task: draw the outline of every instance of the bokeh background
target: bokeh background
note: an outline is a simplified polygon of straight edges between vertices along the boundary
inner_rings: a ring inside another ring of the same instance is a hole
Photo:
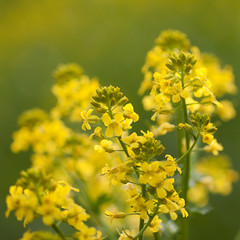
[[[237,84],[240,88],[240,2],[235,0],[222,1],[216,0],[170,0],[166,1],[158,0],[40,0],[36,1],[24,0],[1,0],[0,5],[0,138],[0,157],[1,161],[0,170],[0,239],[17,240],[21,237],[24,229],[21,223],[16,221],[12,214],[9,219],[4,219],[5,199],[9,186],[15,183],[21,169],[29,167],[29,152],[15,155],[10,152],[11,135],[13,131],[17,129],[16,121],[18,116],[22,111],[36,106],[48,110],[54,105],[55,100],[51,93],[50,88],[53,83],[52,73],[59,63],[75,62],[83,66],[87,75],[99,77],[101,85],[113,84],[119,86],[129,98],[142,118],[139,124],[144,124],[144,119],[150,115],[143,112],[141,104],[141,99],[137,94],[137,90],[143,77],[140,70],[144,62],[147,51],[153,46],[154,40],[162,30],[171,28],[185,32],[193,44],[199,46],[202,51],[215,53],[221,60],[223,64],[229,64],[233,66]],[[211,200],[214,210],[205,216],[195,216],[191,222],[191,240],[209,239],[228,240],[239,240],[240,217],[240,182],[234,185],[234,190],[229,197],[213,196]],[[225,146],[225,151],[232,159],[234,168],[239,172],[240,168],[239,152],[240,146],[240,115],[239,110],[237,118],[223,125],[217,136],[219,140]],[[234,97],[236,103],[240,102],[240,95]]]

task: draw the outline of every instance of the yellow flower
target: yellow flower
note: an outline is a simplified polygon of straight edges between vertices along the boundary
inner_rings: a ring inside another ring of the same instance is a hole
[[[40,231],[32,232],[28,231],[26,232],[25,232],[23,236],[20,240],[40,240],[38,239],[45,240],[59,240],[59,237],[55,234],[45,231]]]
[[[155,177],[151,179],[149,184],[154,187],[156,188],[156,192],[158,197],[161,198],[161,199],[166,197],[167,196],[167,192],[169,192],[174,189],[173,188],[174,178],[168,179],[164,179],[166,178],[166,174],[165,173],[162,173],[155,175]]]
[[[217,113],[223,121],[228,121],[235,117],[236,115],[236,111],[233,106],[233,105],[230,101],[226,100],[223,100],[222,102],[221,100],[222,108],[217,108]]]
[[[205,146],[204,149],[206,152],[210,152],[214,154],[212,155],[216,155],[215,156],[219,154],[219,151],[223,151],[223,147],[222,145],[218,143],[216,139],[213,139],[211,143],[210,144]]]
[[[110,182],[114,185],[118,184],[119,182],[126,181],[126,174],[132,172],[131,165],[132,167],[132,160],[128,160],[124,162],[119,164],[116,167],[110,168],[107,163],[106,165],[102,170],[102,174],[107,175],[108,179],[112,181]]]
[[[133,132],[132,134],[124,138],[123,141],[125,143],[130,147],[134,148],[138,148],[140,143],[143,144],[146,142],[146,138],[142,136],[137,136],[136,132]]]
[[[155,216],[149,226],[150,230],[153,232],[158,232],[160,228],[161,228],[163,227],[159,224],[162,223],[162,220],[157,217],[159,216]]]
[[[152,129],[152,131],[155,137],[156,136],[161,135],[165,135],[165,134],[174,130],[175,126],[176,125],[171,124],[168,122],[163,122],[160,126]]]
[[[222,194],[223,195],[227,195],[231,193],[232,189],[232,184],[238,180],[238,173],[231,168],[231,164],[229,159],[227,157],[223,156],[210,156],[212,157],[205,158],[200,161],[196,164],[196,170],[198,174],[202,175],[201,182],[202,183],[206,186],[208,190],[214,193]]]
[[[207,144],[211,144],[214,138],[212,134],[206,133],[207,134],[203,134],[202,139],[203,142]]]
[[[90,216],[86,213],[85,209],[80,206],[76,204],[71,201],[72,199],[68,202],[71,204],[68,204],[66,210],[62,212],[62,213],[66,220],[67,219],[68,224],[79,230],[81,230],[83,225],[83,221],[86,221],[89,217]]]
[[[161,161],[160,164],[161,169],[163,169],[166,173],[169,176],[173,176],[174,174],[177,169],[180,174],[182,173],[181,169],[177,164],[175,160],[177,160],[170,155],[166,155],[165,158],[167,158],[167,161]]]
[[[144,137],[149,138],[153,138],[153,133],[150,131],[148,129],[146,134],[145,132],[141,130],[142,133]]]
[[[110,147],[113,143],[112,141],[104,139],[104,141],[103,139],[100,143],[100,145],[96,145],[94,146],[94,150],[98,152],[102,152],[106,151],[107,152],[111,152],[109,153],[113,152],[113,148],[111,147]]]
[[[97,116],[93,115],[91,115],[91,114],[93,110],[94,109],[91,109],[87,110],[89,111],[85,110],[81,112],[81,117],[82,117],[84,121],[82,125],[82,128],[85,132],[87,127],[88,131],[89,129],[90,131],[91,127],[89,123],[97,123],[99,119]]]
[[[105,215],[110,218],[110,219],[111,224],[114,218],[117,219],[125,218],[126,216],[127,215],[123,212],[118,212],[117,213],[116,208],[112,211],[114,212],[106,211],[105,210]]]
[[[123,120],[120,124],[123,131],[127,131],[127,130],[132,128],[131,123],[132,123],[132,119],[128,119],[128,118],[124,120]]]
[[[138,113],[137,115],[134,111],[134,109],[131,103],[127,104],[123,107],[124,112],[124,116],[131,119],[135,122],[139,120],[139,118]]]
[[[165,198],[166,203],[160,205],[159,210],[161,213],[168,214],[170,215],[171,219],[175,221],[178,217],[176,211],[181,211],[183,217],[188,217],[188,212],[185,210],[184,205],[185,207],[185,202],[183,198],[179,198],[179,196],[174,190],[174,192],[169,198]]]
[[[51,226],[54,222],[56,220],[60,220],[61,218],[61,213],[60,209],[56,206],[55,201],[56,199],[54,195],[52,194],[50,195],[46,195],[42,197],[42,202],[41,206],[38,207],[37,212],[39,214],[42,216],[43,223],[49,226]]]
[[[15,153],[19,152],[20,151],[26,151],[28,149],[31,142],[32,138],[31,130],[30,129],[26,127],[23,127],[18,130],[19,131],[14,132],[13,136],[13,140],[14,140],[12,144],[11,145],[11,150]]]
[[[124,230],[122,234],[120,236],[118,240],[132,240],[136,234],[135,230],[130,230],[132,231],[126,230]]]
[[[193,186],[193,187],[188,190],[187,196],[190,202],[194,203],[195,204],[200,207],[202,207],[206,205],[208,201],[208,193],[207,189],[205,185],[201,183],[198,183]]]
[[[149,164],[150,163],[144,162],[141,166],[141,171],[144,173],[140,175],[139,180],[140,183],[145,184],[149,183],[152,179],[156,177],[157,172],[159,169],[159,165],[161,164],[157,161],[154,162]],[[165,175],[163,171],[161,174],[161,176],[163,179],[166,178],[166,173]]]
[[[13,185],[15,186],[11,186],[9,191],[10,195],[7,196],[6,200],[7,206],[6,217],[8,217],[11,211],[15,211],[15,214],[18,221],[22,221],[24,217],[24,226],[33,220],[35,216],[35,211],[38,205],[38,200],[35,194],[31,191],[27,189],[23,190],[22,186],[17,186]]]
[[[148,212],[152,211],[153,207],[154,209],[154,204],[153,200],[148,200],[147,202],[144,198],[140,197],[140,198],[135,199],[135,202],[133,202],[133,206],[134,210],[137,210],[135,211],[140,212],[140,217],[143,219],[147,219],[148,217]]]
[[[100,240],[102,239],[101,235],[102,235],[100,231],[98,231],[93,227],[89,227],[86,225],[82,223],[80,228],[78,233],[77,231],[74,235],[74,239],[79,240]]]
[[[98,137],[99,138],[103,138],[103,134],[101,133],[102,129],[101,127],[96,127],[93,133],[90,135],[89,139],[91,140],[94,135]]]
[[[123,114],[119,112],[114,115],[113,119],[111,119],[109,115],[107,113],[103,114],[102,119],[102,120],[104,124],[107,128],[105,134],[108,137],[117,136],[121,136],[123,132],[122,128],[120,123],[124,120]]]

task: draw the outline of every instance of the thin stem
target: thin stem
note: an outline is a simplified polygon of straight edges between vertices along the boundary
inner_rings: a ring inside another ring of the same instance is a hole
[[[180,160],[182,160],[192,151],[196,144],[200,135],[198,134],[194,142],[190,148],[176,161],[178,163],[182,161]]]
[[[142,240],[143,239],[144,225],[144,219],[141,219],[140,217],[139,228],[139,240]],[[121,146],[122,146],[123,150],[125,153],[127,157],[131,157],[130,156],[128,152],[126,144],[123,142],[121,136],[119,136],[117,137],[119,141]],[[142,186],[142,195],[144,199],[146,196],[146,185],[144,184],[140,185]],[[109,114],[112,119],[113,119],[113,117],[112,110],[110,106],[108,106]],[[134,168],[134,169],[138,178],[139,178],[139,173],[135,167]]]
[[[53,222],[52,227],[62,240],[67,240],[64,235],[60,229],[55,222],[54,224]]]
[[[160,236],[159,232],[155,232],[154,234],[153,232],[154,239],[156,240],[160,240]]]
[[[186,147],[188,154],[185,155],[184,169],[185,171],[183,173],[183,197],[185,200],[186,205],[187,203],[187,197],[188,185],[190,173],[190,150],[189,152],[190,146],[190,136],[188,132],[185,132],[186,142]],[[184,123],[188,123],[188,116],[186,104],[185,99],[182,98],[182,102],[184,113]]]
[[[117,137],[125,153],[127,157],[131,157],[130,156],[128,152],[127,148],[125,144],[122,140],[121,136],[119,136]]]
[[[182,139],[183,137],[182,130],[177,127],[177,135],[178,149],[178,157],[182,156]],[[178,127],[178,124],[182,122],[181,110],[179,109],[177,109],[176,118],[177,125]]]
[[[144,225],[144,218],[143,220],[140,216],[139,227],[139,232],[143,229]],[[144,184],[142,184],[142,195],[144,199],[146,196],[146,185]],[[139,240],[142,240],[143,238],[143,233],[139,235]]]
[[[182,158],[184,158],[183,178],[182,182],[183,190],[182,197],[184,198],[185,202],[185,206],[187,206],[187,195],[189,183],[190,171],[190,151],[191,153],[190,146],[190,134],[187,132],[185,132],[186,150],[186,154],[184,154]],[[182,220],[182,239],[184,240],[188,240],[189,238],[189,220],[188,218]],[[181,100],[183,108],[184,123],[188,123],[188,115],[186,102],[184,98],[181,98]],[[181,79],[183,90],[185,86],[184,79],[185,75],[183,71],[181,75]],[[195,143],[193,147],[194,147],[196,143]],[[181,156],[180,159],[181,161]]]
[[[153,215],[150,216],[148,221],[138,233],[132,240],[137,240],[142,234],[143,236],[144,231],[148,228],[152,221],[154,217],[158,214],[158,210],[160,203],[159,201],[153,214]]]

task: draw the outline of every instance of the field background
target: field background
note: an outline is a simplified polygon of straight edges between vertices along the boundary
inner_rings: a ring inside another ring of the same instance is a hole
[[[18,240],[22,234],[24,229],[21,223],[16,221],[12,214],[9,219],[4,219],[5,199],[9,186],[15,183],[20,171],[29,166],[29,152],[15,155],[10,152],[11,134],[17,128],[16,123],[17,117],[22,111],[35,107],[49,109],[54,105],[55,100],[51,93],[50,88],[53,83],[52,72],[59,63],[75,62],[83,66],[87,75],[98,77],[102,85],[114,84],[120,87],[134,105],[141,118],[138,129],[144,124],[144,119],[150,115],[144,113],[141,104],[141,100],[137,93],[142,77],[140,70],[144,62],[147,51],[153,46],[154,40],[162,30],[171,28],[180,30],[186,33],[193,44],[199,46],[202,51],[211,52],[215,54],[221,59],[223,64],[229,64],[233,66],[237,84],[240,88],[240,2],[235,0],[222,1],[216,0],[170,0],[166,1],[158,0],[40,0],[36,1],[24,0],[0,0],[0,7],[0,115],[0,158],[1,162],[0,173],[0,238],[7,240]],[[215,210],[205,216],[196,216],[191,222],[191,240],[210,240],[214,239],[223,240],[240,240],[237,236],[240,226],[239,218],[240,214],[240,181],[234,187],[233,193],[229,197],[215,196],[210,198]],[[234,167],[239,173],[240,167],[239,151],[240,147],[240,118],[239,114],[235,119],[223,125],[217,135],[219,142],[223,143],[226,152],[232,159]],[[240,102],[240,95],[234,97],[236,104]],[[169,138],[165,138],[163,143],[169,147],[175,147],[165,143]]]

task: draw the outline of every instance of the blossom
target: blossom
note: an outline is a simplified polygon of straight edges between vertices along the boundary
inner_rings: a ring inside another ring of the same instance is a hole
[[[111,224],[113,220],[113,219],[117,218],[115,219],[121,219],[126,217],[126,214],[123,212],[117,212],[116,208],[112,211],[114,212],[106,211],[105,212],[105,216],[109,217],[110,219]]]
[[[205,146],[204,149],[206,152],[212,152],[214,156],[218,155],[219,151],[223,151],[223,147],[222,145],[218,143],[216,139],[213,139],[211,143],[210,144]]]
[[[136,234],[135,230],[130,230],[132,231],[126,230],[124,230],[122,234],[121,232],[119,239],[118,237],[118,240],[132,240]]]
[[[93,110],[94,109],[90,109],[87,111],[88,110],[83,110],[81,113],[81,115],[84,121],[82,125],[82,128],[85,132],[87,128],[89,131],[91,128],[90,123],[97,123],[98,121],[98,117],[94,115],[91,115],[91,114]]]
[[[203,142],[209,144],[211,144],[214,138],[212,134],[210,134],[206,133],[208,134],[203,134],[202,139]]]
[[[134,210],[138,212],[140,212],[140,217],[143,219],[147,219],[148,215],[148,213],[150,210],[151,212],[154,207],[154,201],[152,200],[147,200],[147,202],[144,198],[140,197],[140,198],[135,199],[135,202],[132,202]]]
[[[114,143],[112,141],[104,139],[104,141],[103,139],[100,143],[100,145],[96,145],[94,146],[94,150],[98,152],[105,152],[103,151],[109,152],[113,152],[113,148],[110,146]]]
[[[107,128],[105,134],[108,137],[117,136],[121,136],[123,131],[120,123],[124,120],[123,114],[119,112],[113,116],[113,119],[111,119],[108,113],[106,113],[102,116],[102,120],[104,124]]]
[[[174,178],[166,179],[166,173],[160,173],[156,175],[155,176],[155,177],[150,180],[150,185],[156,188],[156,192],[158,197],[161,198],[165,198],[167,196],[167,192],[169,192],[174,189],[173,188]]]
[[[159,168],[160,163],[156,161],[155,162],[148,164],[150,163],[144,162],[141,166],[141,171],[144,172],[140,175],[139,180],[140,183],[145,184],[149,183],[152,179],[156,177],[157,173],[157,172]],[[163,171],[161,174],[162,179],[166,178],[166,175]]]
[[[163,227],[159,224],[162,223],[162,220],[157,217],[159,216],[155,216],[149,226],[150,230],[153,232],[158,232],[160,228],[161,228]]]
[[[124,116],[131,119],[135,122],[139,120],[139,118],[138,113],[137,115],[134,111],[134,109],[132,105],[132,104],[129,103],[127,104],[123,107],[124,112]]]

